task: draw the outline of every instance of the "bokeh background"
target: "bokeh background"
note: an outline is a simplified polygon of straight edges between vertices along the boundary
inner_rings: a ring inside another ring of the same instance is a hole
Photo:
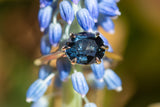
[[[123,86],[124,90],[120,93],[116,93],[115,91],[109,91],[106,89],[98,91],[92,90],[88,95],[90,100],[96,102],[99,107],[160,107],[160,0],[121,0],[118,4],[122,14],[116,21],[115,19],[116,32],[113,36],[106,33],[100,28],[100,30],[108,39],[116,53],[123,56],[123,60],[118,63],[114,69],[121,78],[123,82]],[[0,107],[29,107],[30,105],[25,102],[25,98],[26,92],[29,86],[37,77],[38,67],[33,65],[33,60],[39,56],[40,56],[40,39],[43,34],[40,32],[37,18],[39,6],[39,0],[0,0]],[[60,100],[60,98],[56,98]]]

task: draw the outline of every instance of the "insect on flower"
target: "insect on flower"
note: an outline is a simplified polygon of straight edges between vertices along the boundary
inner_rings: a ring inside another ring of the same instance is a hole
[[[70,37],[66,43],[62,48],[61,51],[57,51],[59,52],[48,54],[50,55],[43,56],[35,61],[36,66],[37,65],[40,65],[47,61],[51,60],[55,58],[57,58],[57,56],[67,56],[70,60],[72,64],[76,64],[74,63],[81,64],[86,64],[101,63],[101,59],[103,58],[105,51],[105,49],[108,49],[108,46],[106,45],[104,45],[104,43],[102,39],[99,35],[101,34],[97,32],[96,33],[82,32],[81,33],[75,34],[71,33],[70,36]]]

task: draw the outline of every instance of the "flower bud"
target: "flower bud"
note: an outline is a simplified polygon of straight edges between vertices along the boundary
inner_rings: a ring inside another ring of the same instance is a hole
[[[58,23],[55,24],[51,23],[49,27],[49,40],[51,45],[52,43],[52,46],[56,47],[60,40],[61,39],[62,31],[61,25]]]
[[[29,88],[26,95],[26,101],[29,103],[33,101],[34,102],[38,100],[42,95],[43,97],[43,95],[46,91],[47,90],[47,86],[46,82],[42,81],[44,80],[38,79],[29,87]]]
[[[98,5],[97,0],[85,0],[85,6],[93,19],[94,19],[94,22],[97,22],[98,14],[99,16]]]
[[[107,16],[111,16],[110,17],[121,15],[120,11],[119,10],[119,9],[115,3],[101,2],[99,4],[99,12]]]
[[[114,25],[113,20],[112,22],[111,18],[104,16],[103,16],[99,22],[99,25],[107,32],[111,34],[114,34],[114,27],[115,29]]]
[[[42,55],[46,55],[50,53],[51,49],[51,44],[50,44],[48,36],[43,36],[41,39],[40,50],[41,48],[41,53]]]
[[[97,107],[96,104],[92,103],[87,103],[83,106],[86,107]]]
[[[91,64],[91,68],[93,72],[94,76],[95,74],[96,79],[102,80],[102,77],[103,79],[105,68],[104,70],[103,59],[102,62],[99,64]]]
[[[47,98],[43,96],[40,98],[40,99],[32,104],[31,107],[48,107],[49,106],[49,102]]]
[[[74,12],[71,5],[69,1],[63,1],[59,4],[60,14],[63,20],[67,22],[69,24],[71,24],[74,19]]]
[[[67,60],[69,59],[65,57],[61,57],[57,59],[56,64],[57,68],[59,72],[59,76],[61,80],[61,81],[65,81],[69,75],[71,70],[71,64],[69,60]]]
[[[50,6],[46,6],[48,7],[42,8],[40,9],[39,12],[38,16],[40,28],[41,32],[42,32],[49,26],[52,16],[52,7]]]
[[[94,26],[94,22],[87,9],[81,9],[76,13],[78,14],[76,14],[79,25],[86,31],[91,31]]]
[[[71,0],[73,3],[77,5],[78,4],[80,0]]]
[[[115,90],[119,92],[120,91],[122,91],[122,83],[120,78],[113,70],[109,69],[108,68],[105,72],[104,77],[104,81],[106,84],[108,89],[111,90]]]
[[[40,0],[40,8],[43,8],[52,4],[53,0]]]
[[[72,84],[74,89],[77,93],[81,94],[82,97],[84,97],[87,93],[89,89],[89,88],[85,79],[84,75],[80,72],[74,72],[76,73],[72,74],[71,80],[72,78]]]
[[[47,65],[42,65],[39,70],[39,74],[38,75],[40,79],[44,80],[52,73],[53,69],[51,66]],[[50,79],[47,83],[49,86],[51,84],[51,80]]]

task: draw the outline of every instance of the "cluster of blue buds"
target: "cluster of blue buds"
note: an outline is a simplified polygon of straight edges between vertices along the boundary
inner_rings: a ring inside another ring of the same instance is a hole
[[[47,97],[44,95],[48,87],[52,84],[52,80],[54,81],[54,85],[60,89],[62,82],[67,82],[70,78],[72,81],[72,85],[74,90],[81,95],[85,102],[84,107],[98,107],[93,102],[89,102],[86,96],[90,88],[102,89],[106,86],[110,90],[122,91],[122,85],[121,80],[117,74],[110,67],[105,67],[105,61],[109,62],[111,66],[113,59],[106,54],[113,55],[113,50],[107,39],[97,30],[100,25],[106,32],[113,34],[114,32],[114,24],[112,20],[119,16],[121,14],[117,5],[118,0],[64,0],[61,1],[57,0],[40,0],[40,8],[38,16],[40,31],[44,33],[44,34],[41,40],[40,49],[42,56],[34,61],[35,65],[40,66],[38,79],[30,86],[27,92],[26,97],[26,102],[34,102],[31,107],[48,107],[48,102]],[[81,71],[77,70],[75,64],[80,65],[90,65],[93,72],[87,74],[87,81]],[[54,68],[51,64],[51,60],[56,60],[55,64],[58,72],[53,72]],[[58,47],[60,48],[52,53],[52,49]],[[74,30],[70,29],[74,27]],[[71,69],[73,72],[72,74]]]

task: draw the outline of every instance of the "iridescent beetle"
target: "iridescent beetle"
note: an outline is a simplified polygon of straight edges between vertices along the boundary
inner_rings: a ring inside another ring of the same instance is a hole
[[[104,43],[101,37],[99,35],[101,34],[98,32],[94,33],[86,32],[81,32],[77,34],[76,34],[71,33],[69,38],[66,43],[62,48],[61,50],[54,53],[48,54],[50,55],[43,56],[38,59],[36,59],[34,63],[37,65],[40,65],[44,63],[53,59],[56,59],[57,57],[66,56],[69,58],[72,64],[84,64],[82,65],[97,63],[101,63],[101,59],[102,59],[105,53],[105,50],[109,48],[108,47],[107,45],[104,45]]]

